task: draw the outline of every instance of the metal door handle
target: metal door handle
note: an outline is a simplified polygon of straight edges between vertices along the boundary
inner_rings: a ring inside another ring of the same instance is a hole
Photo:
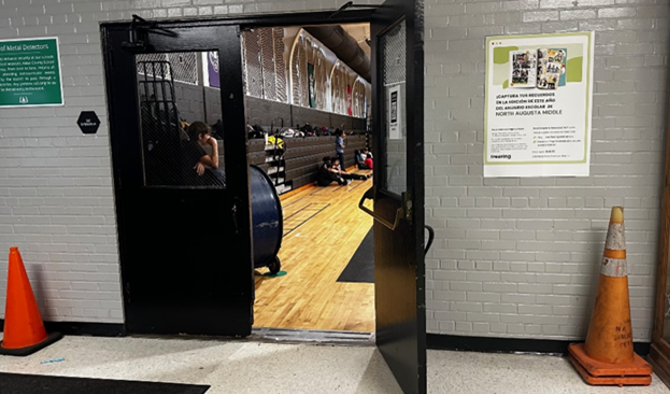
[[[429,251],[430,247],[431,247],[434,240],[435,233],[433,228],[432,227],[428,225],[424,225],[429,234],[428,237],[428,241],[425,248],[425,254]]]
[[[375,212],[369,209],[363,205],[366,199],[373,199],[374,193],[374,187],[372,187],[363,195],[358,205],[361,210],[365,212],[371,216],[377,221],[392,231],[396,229],[400,220],[403,215],[403,208],[401,207],[397,209],[395,219],[393,223],[390,222],[380,216],[376,215]]]

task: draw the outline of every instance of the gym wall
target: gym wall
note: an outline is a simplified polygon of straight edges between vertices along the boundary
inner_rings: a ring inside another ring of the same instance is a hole
[[[670,6],[665,0],[534,0],[468,1],[426,0],[426,221],[436,228],[437,238],[428,259],[428,328],[431,333],[500,337],[573,339],[584,336],[611,204],[624,204],[630,267],[631,302],[635,340],[648,340],[650,335],[667,100],[667,58]],[[48,1],[3,0],[0,15],[0,38],[59,36],[66,106],[58,108],[0,109],[0,251],[19,244],[46,321],[123,322],[99,24],[109,20],[129,20],[132,13],[151,18],[329,9],[337,8],[346,1],[296,0],[255,1],[185,0]],[[482,179],[484,68],[484,39],[486,35],[564,31],[569,30],[595,30],[596,50],[591,177],[586,178]],[[84,137],[75,124],[81,110],[95,110],[103,123],[97,135]],[[4,303],[5,277],[0,282],[0,304]],[[0,273],[7,270],[6,260],[0,258]]]

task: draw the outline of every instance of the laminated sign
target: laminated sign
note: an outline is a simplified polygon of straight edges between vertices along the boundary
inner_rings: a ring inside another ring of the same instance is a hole
[[[389,88],[388,93],[389,111],[388,113],[389,117],[388,121],[389,127],[389,140],[397,140],[402,139],[402,135],[400,127],[401,122],[400,119],[401,113],[399,112],[400,86],[396,85]]]
[[[63,97],[58,46],[58,38],[42,38],[38,39],[28,39],[0,40],[0,108],[8,107],[55,106],[64,105]]]
[[[486,77],[484,177],[589,176],[593,79],[593,32],[487,37]]]

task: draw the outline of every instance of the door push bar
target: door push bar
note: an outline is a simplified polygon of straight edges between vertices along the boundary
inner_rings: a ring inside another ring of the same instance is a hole
[[[371,216],[377,221],[392,231],[394,231],[398,225],[400,220],[404,213],[402,207],[397,208],[395,219],[393,223],[389,221],[378,215],[373,211],[363,205],[366,199],[374,199],[374,187],[372,187],[367,191],[365,192],[360,201],[358,206],[361,210],[365,212]]]
[[[398,225],[401,217],[404,216],[404,210],[401,206],[397,209],[395,219],[393,223],[377,215],[371,210],[363,205],[365,200],[374,198],[374,187],[371,187],[362,197],[358,205],[361,210],[365,212],[371,216],[377,221],[392,231],[394,231]],[[435,233],[433,228],[428,225],[424,225],[428,233],[428,241],[425,248],[425,253],[427,253],[432,245],[434,239]]]

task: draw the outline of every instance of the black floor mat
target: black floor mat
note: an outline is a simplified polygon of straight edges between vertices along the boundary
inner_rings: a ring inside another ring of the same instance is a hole
[[[35,375],[0,373],[0,393],[5,394],[204,394],[211,386],[168,383],[97,379]]]
[[[337,281],[341,282],[374,283],[374,259],[373,236],[373,232],[371,228],[368,233],[353,256],[350,261],[341,274]]]

